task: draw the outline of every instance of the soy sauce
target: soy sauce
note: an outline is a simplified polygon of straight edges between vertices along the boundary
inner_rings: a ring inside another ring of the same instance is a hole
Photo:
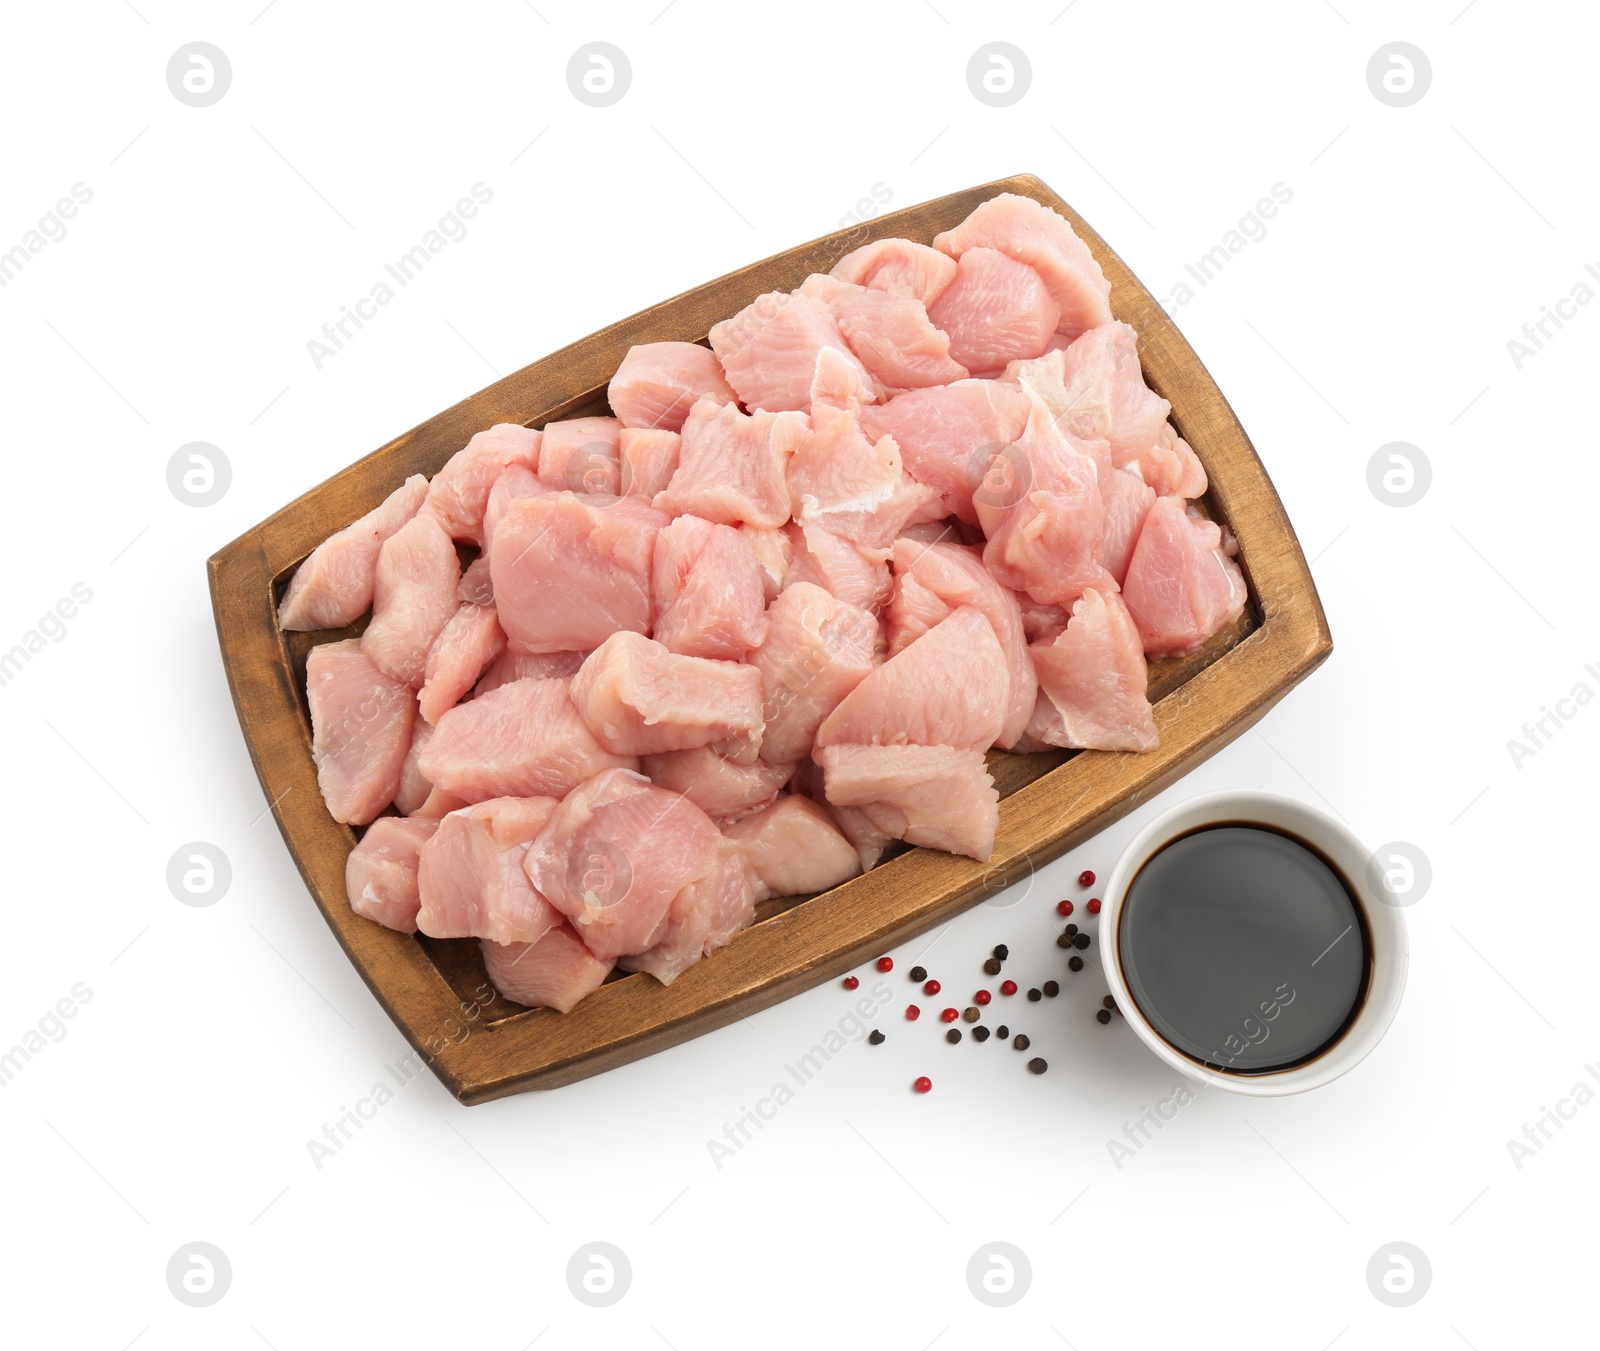
[[[1289,1068],[1315,1058],[1340,1038],[1358,1012],[1370,981],[1370,940],[1362,909],[1340,872],[1310,844],[1257,823],[1229,823],[1204,827],[1169,842],[1145,863],[1129,887],[1120,915],[1116,942],[1129,993],[1148,1022],[1177,1050],[1215,1070],[1249,1075]]]

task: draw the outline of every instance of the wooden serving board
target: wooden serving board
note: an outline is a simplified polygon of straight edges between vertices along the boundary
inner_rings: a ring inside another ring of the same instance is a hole
[[[557,1087],[672,1046],[841,975],[959,913],[1121,817],[1246,730],[1331,652],[1331,636],[1301,549],[1268,476],[1223,395],[1159,304],[1084,220],[1037,178],[1019,175],[898,211],[754,264],[623,320],[484,389],[338,473],[211,557],[210,589],[223,658],[243,734],[281,832],[319,909],[378,1000],[456,1098],[469,1105],[529,1089]],[[303,684],[309,648],[350,633],[286,634],[276,625],[276,602],[298,563],[323,539],[370,510],[412,473],[434,474],[477,431],[501,421],[536,426],[557,418],[607,412],[606,385],[630,345],[665,340],[697,341],[761,292],[791,289],[864,243],[891,235],[927,242],[999,191],[1026,195],[1060,212],[1089,246],[1110,280],[1112,312],[1137,330],[1148,385],[1172,403],[1172,421],[1198,454],[1211,480],[1205,508],[1234,531],[1251,596],[1243,616],[1196,655],[1151,666],[1151,693],[1162,745],[1151,753],[1057,752],[1024,756],[991,751],[990,763],[1003,799],[994,856],[988,864],[924,849],[906,849],[830,892],[764,903],[753,926],[665,987],[643,974],[615,976],[568,1014],[523,1008],[498,998],[487,980],[476,940],[436,940],[394,932],[353,914],[346,900],[343,870],[357,834],[329,817],[317,787]]]

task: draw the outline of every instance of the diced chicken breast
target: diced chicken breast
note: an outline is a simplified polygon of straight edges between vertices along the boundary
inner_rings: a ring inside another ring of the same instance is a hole
[[[528,679],[514,681],[444,712],[418,762],[423,775],[438,788],[471,802],[500,797],[560,796],[604,769],[617,767],[636,768],[633,756],[614,754],[595,741],[570,698],[572,679]]]
[[[1033,712],[1037,686],[1017,595],[993,580],[976,551],[958,544],[940,543],[929,546],[903,538],[894,545],[895,595],[890,605],[888,624],[889,653],[893,657],[962,606],[975,606],[986,616],[1004,655],[1007,685],[1006,710],[997,743],[1008,748],[1016,744]]]
[[[483,516],[483,552],[473,566],[481,562],[487,570],[487,557],[495,529],[511,502],[521,499],[544,495],[551,491],[538,477],[534,470],[521,466],[511,466],[501,473],[490,490]]]
[[[754,887],[754,899],[758,902],[774,897],[814,894],[829,890],[860,874],[863,865],[854,845],[843,835],[826,810],[806,796],[786,795],[767,807],[722,827],[724,835],[733,843]]]
[[[420,810],[434,790],[432,785],[420,771],[420,757],[433,733],[434,728],[419,715],[414,718],[410,747],[403,762],[399,784],[392,800],[395,808],[402,816],[411,816]]]
[[[888,838],[965,855],[982,862],[989,860],[998,826],[998,796],[980,748],[958,749],[941,745],[868,745],[842,744],[827,746],[816,756],[824,771],[828,798],[843,808],[858,810]]]
[[[428,489],[427,506],[451,538],[483,546],[483,520],[490,490],[503,472],[512,465],[536,472],[540,453],[541,432],[513,424],[498,424],[474,435],[463,450],[457,452],[433,478]]]
[[[873,869],[896,838],[879,827],[860,808],[837,805],[828,801],[825,789],[825,776],[821,766],[814,760],[807,760],[798,765],[790,786],[794,793],[802,795],[823,809],[855,850],[863,872]]]
[[[463,572],[457,586],[457,598],[461,603],[488,606],[493,606],[493,590],[487,555],[479,555]]]
[[[867,675],[838,705],[818,728],[815,743],[818,748],[844,743],[875,745],[935,745],[986,750],[995,743],[1005,723],[1009,685],[1006,658],[984,612],[973,606],[963,606]]]
[[[1074,604],[1068,628],[1052,639],[1032,649],[1041,692],[1056,711],[1055,726],[1032,729],[1034,737],[1051,745],[1104,750],[1145,752],[1160,744],[1147,694],[1147,668],[1139,632],[1121,596],[1090,589]]]
[[[737,764],[708,746],[647,756],[641,760],[641,771],[660,787],[683,794],[717,822],[740,817],[770,803],[794,772],[794,763],[772,765],[760,758],[749,764]]]
[[[965,366],[951,357],[951,338],[931,321],[924,303],[914,296],[856,285],[817,273],[806,280],[798,293],[822,301],[830,310],[848,347],[868,373],[888,393],[949,383],[969,375]]]
[[[666,489],[654,498],[656,509],[674,514],[694,514],[721,524],[774,528],[785,524],[790,510],[784,472],[790,456],[809,432],[807,419],[797,412],[743,414],[735,404],[718,405],[707,399],[695,404],[683,426],[678,464]]]
[[[720,873],[723,840],[710,819],[688,799],[655,786],[639,774],[620,769],[605,771],[567,794],[526,856],[525,867],[530,882],[571,922],[589,950],[602,959],[646,952],[664,936],[673,902],[683,889]]]
[[[956,264],[949,256],[925,245],[898,238],[888,238],[868,244],[844,256],[832,269],[830,275],[845,281],[888,292],[913,296],[930,308],[956,276]]]
[[[851,362],[858,364],[827,305],[811,296],[798,293],[772,292],[759,296],[736,315],[711,327],[709,339],[729,382],[746,408],[771,412],[808,409],[817,356],[823,348],[835,348]],[[870,378],[862,366],[863,379]]]
[[[654,638],[673,653],[738,662],[764,639],[766,602],[760,566],[744,532],[692,516],[679,516],[658,534],[654,550],[653,591],[657,611]]]
[[[383,544],[417,514],[428,493],[428,482],[422,475],[414,475],[370,512],[351,525],[329,537],[308,556],[291,579],[280,604],[278,614],[280,627],[287,631],[308,631],[346,627],[372,606],[378,560]]]
[[[513,681],[531,678],[547,679],[569,677],[577,672],[587,654],[583,652],[566,652],[527,654],[508,649],[489,666],[476,685],[474,695],[479,697]]]
[[[531,845],[555,813],[558,803],[549,797],[503,797],[485,801],[445,816],[420,851],[418,877],[421,902],[416,925],[422,933],[439,938],[480,937],[500,943],[536,942],[562,919],[530,880],[522,867]]]
[[[745,538],[757,560],[766,601],[769,605],[781,591],[793,557],[794,546],[789,534],[783,528],[768,528],[743,525],[737,528]]]
[[[614,417],[590,416],[547,423],[543,430],[538,472],[541,482],[550,490],[602,496],[618,494],[620,487],[620,422]]]
[[[506,641],[493,607],[468,603],[462,605],[436,638],[427,655],[424,682],[419,692],[419,707],[422,718],[429,724],[436,724],[441,715],[456,704],[475,684],[484,670],[504,651]]]
[[[695,401],[705,396],[720,404],[733,402],[735,395],[714,352],[697,344],[682,342],[658,342],[631,347],[611,379],[607,398],[624,428],[658,429],[679,432]]]
[[[1133,470],[1113,470],[1098,477],[1104,512],[1104,528],[1097,560],[1120,586],[1126,575],[1128,564],[1145,519],[1158,495]]]
[[[653,946],[640,954],[622,956],[617,964],[625,970],[650,973],[663,985],[671,984],[687,967],[726,944],[754,919],[754,891],[750,878],[735,850],[724,841],[714,871],[682,888],[670,905],[665,925]]]
[[[437,788],[432,788],[422,805],[406,815],[412,817],[439,820],[452,812],[474,805],[465,799]],[[419,721],[419,726],[426,726]]]
[[[1179,437],[1169,422],[1159,429],[1155,441],[1140,452],[1128,467],[1136,466],[1142,478],[1154,488],[1158,495],[1192,499],[1203,496],[1208,488],[1208,480],[1204,469],[1194,451],[1183,438]]]
[[[976,375],[1000,371],[1011,361],[1040,356],[1047,348],[1061,313],[1038,271],[993,249],[976,246],[960,254],[957,276],[929,312],[930,320],[948,335],[950,355]]]
[[[667,487],[679,463],[681,438],[677,430],[637,428],[624,426],[619,434],[620,475],[620,495],[649,503]]]
[[[762,744],[764,758],[773,764],[798,762],[810,753],[817,728],[826,716],[870,673],[881,658],[879,624],[869,612],[841,601],[819,586],[801,581],[785,589],[769,609],[767,640],[749,659],[762,675],[765,728]]]
[[[864,547],[817,524],[791,524],[787,530],[793,553],[784,581],[785,588],[804,582],[820,587],[844,603],[876,615],[888,599],[891,591],[891,580],[887,560],[889,550]]]
[[[650,755],[735,741],[758,744],[763,723],[761,674],[756,668],[740,663],[676,655],[656,641],[631,632],[617,632],[590,654],[571,683],[571,698],[586,726],[601,745],[618,755]]]
[[[500,944],[486,938],[480,943],[487,973],[496,990],[509,1001],[529,1007],[549,1007],[566,1014],[603,983],[615,964],[613,960],[597,958],[591,953],[571,925],[564,920],[547,930],[535,943]]]
[[[1068,340],[1112,319],[1109,304],[1110,285],[1092,254],[1063,217],[1032,199],[1006,193],[982,203],[956,228],[935,237],[933,247],[958,259],[971,248],[986,246],[1035,269],[1043,278],[1061,313],[1057,328]]]
[[[584,497],[565,491],[511,502],[490,546],[490,564],[498,617],[513,649],[533,653],[590,651],[619,629],[647,633],[652,623],[650,580],[655,537],[669,518],[637,500]]]
[[[1029,404],[1023,392],[1015,386],[985,379],[973,379],[902,394],[886,403],[861,409],[862,428],[869,437],[893,436],[911,476],[939,493],[945,515],[957,515],[964,522],[977,523],[972,497],[994,456],[1019,436],[1028,418]]]
[[[988,540],[983,554],[986,567],[1004,585],[1045,603],[1068,604],[1090,586],[1113,591],[1117,584],[1097,560],[1103,538],[1105,513],[1092,444],[1075,443],[1060,430],[1044,402],[1028,391],[1032,411],[1021,436],[994,459],[972,500]]]
[[[1215,522],[1188,513],[1181,498],[1159,497],[1148,513],[1133,553],[1123,587],[1124,598],[1140,633],[1145,653],[1151,657],[1181,655],[1199,648],[1204,642],[1239,617],[1248,593],[1238,567],[1223,549],[1221,529]]]
[[[363,652],[389,677],[419,689],[424,680],[427,655],[436,637],[456,612],[459,604],[456,593],[462,571],[451,537],[426,507],[382,545],[376,573],[372,617],[360,640]]]
[[[386,927],[405,933],[416,933],[419,904],[418,859],[420,850],[436,830],[439,822],[422,818],[380,817],[373,821],[346,859],[346,894],[353,911]]]
[[[312,750],[319,786],[329,813],[337,822],[353,825],[367,825],[393,800],[399,788],[403,766],[411,744],[417,701],[409,686],[385,675],[366,655],[357,639],[313,647],[307,662],[307,695],[313,734]]]

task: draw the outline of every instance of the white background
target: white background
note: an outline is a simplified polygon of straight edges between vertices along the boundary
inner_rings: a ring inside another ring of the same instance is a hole
[[[81,582],[94,597],[0,694],[8,877],[0,1048],[22,1038],[79,981],[93,996],[0,1093],[5,1341],[11,1346],[324,1348],[351,1336],[373,1345],[1039,1347],[1523,1347],[1592,1340],[1592,1220],[1600,1105],[1586,1106],[1519,1170],[1506,1145],[1600,1061],[1593,969],[1597,947],[1593,704],[1517,768],[1506,743],[1597,664],[1591,397],[1600,305],[1586,308],[1518,371],[1505,344],[1600,261],[1591,68],[1600,30],[1579,5],[1318,0],[1214,6],[892,0],[804,5],[486,0],[455,6],[89,0],[8,9],[0,52],[0,250],[12,246],[79,181],[94,198],[0,293],[7,502],[0,649]],[[998,1044],[946,1046],[937,1022],[900,1020],[916,946],[895,954],[884,1046],[852,1045],[719,1170],[706,1147],[848,1011],[834,984],[708,1037],[577,1086],[465,1110],[423,1074],[319,1170],[306,1145],[407,1051],[310,904],[251,772],[220,668],[202,570],[205,556],[340,467],[473,390],[622,315],[837,226],[880,184],[895,208],[1023,170],[1070,199],[1159,295],[1279,182],[1293,200],[1176,318],[1252,433],[1307,551],[1336,637],[1331,661],[1240,742],[1097,840],[942,931],[921,958],[962,1004],[996,941],[1025,986],[1062,973],[1052,906],[1165,804],[1207,788],[1265,785],[1338,812],[1367,842],[1410,841],[1432,860],[1433,887],[1412,910],[1412,985],[1390,1037],[1357,1072],[1309,1097],[1260,1104],[1206,1092],[1119,1170],[1105,1144],[1175,1082],[1123,1024],[1092,1020],[1104,987],[1092,969],[1009,1018],[1051,1063],[1041,1079]],[[305,345],[479,181],[494,199],[427,271],[318,371]],[[633,85],[612,108],[585,107],[567,89],[567,57],[596,38],[628,53]],[[228,53],[233,84],[213,107],[185,107],[166,87],[168,56],[197,38]],[[591,1239],[620,1246],[634,1273],[622,1302],[592,1310],[568,1292],[567,1259]],[[997,110],[968,92],[967,58],[992,39],[1016,43],[1033,63],[1029,94]],[[1367,88],[1367,58],[1396,38],[1428,53],[1433,84],[1413,107],[1385,107]],[[1000,1239],[1029,1255],[1032,1289],[1009,1309],[978,1303],[964,1274],[976,1248]],[[179,905],[164,882],[168,858],[195,839],[225,852],[234,881],[210,909]],[[196,1239],[222,1248],[234,1274],[221,1302],[193,1310],[168,1293],[168,1257]],[[166,487],[167,460],[191,440],[222,447],[234,481],[216,506],[184,506]],[[1424,449],[1434,482],[1414,507],[1381,504],[1365,481],[1373,450],[1396,439]],[[1398,1240],[1428,1254],[1433,1285],[1411,1308],[1386,1307],[1367,1288],[1368,1258]]]

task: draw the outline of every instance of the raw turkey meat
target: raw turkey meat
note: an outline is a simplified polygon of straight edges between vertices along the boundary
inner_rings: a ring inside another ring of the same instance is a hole
[[[889,549],[864,547],[819,525],[791,523],[787,528],[793,554],[783,582],[786,587],[805,582],[822,588],[843,602],[876,615],[890,595],[891,581],[887,560]]]
[[[808,409],[818,353],[832,347],[847,360],[859,366],[827,305],[814,297],[798,293],[771,292],[758,297],[735,316],[712,327],[709,341],[740,401],[749,409],[776,412]],[[861,377],[871,383],[865,367],[860,366]]]
[[[665,923],[652,946],[641,953],[622,956],[617,964],[624,970],[649,973],[666,986],[696,961],[728,943],[737,932],[753,922],[755,901],[753,885],[735,849],[723,840],[713,870],[682,888],[669,906]]]
[[[548,423],[544,426],[538,466],[538,478],[550,490],[592,495],[617,495],[620,488],[620,422],[614,417],[584,417]]]
[[[949,336],[949,354],[975,374],[999,372],[1010,362],[1039,356],[1048,346],[1061,313],[1038,271],[991,248],[974,247],[961,254],[956,278],[932,308],[928,317]]]
[[[654,629],[655,639],[671,651],[682,655],[738,661],[763,641],[766,632],[765,597],[761,568],[747,538],[740,530],[693,516],[679,516],[658,534],[654,550],[653,591],[657,611]]]
[[[419,812],[434,791],[433,785],[421,774],[420,757],[435,729],[419,715],[414,718],[410,747],[402,765],[400,780],[391,804],[401,816],[410,816]]]
[[[937,250],[905,239],[889,238],[868,244],[843,257],[832,269],[830,275],[844,281],[893,293],[913,296],[930,309],[957,274],[954,259]]]
[[[297,569],[284,594],[278,612],[280,626],[288,632],[343,628],[357,620],[372,604],[378,558],[384,542],[416,515],[428,493],[428,481],[421,475],[414,475],[368,514],[320,544]]]
[[[487,974],[499,994],[512,1002],[531,1007],[549,1007],[565,1014],[602,984],[615,962],[594,957],[570,924],[563,920],[546,931],[536,942],[501,944],[485,938],[480,943]]]
[[[485,669],[504,652],[506,641],[493,606],[481,606],[470,602],[462,605],[436,638],[427,656],[424,682],[418,695],[421,717],[429,724],[434,724],[474,686]]]
[[[681,793],[717,822],[740,817],[769,804],[795,771],[794,763],[768,764],[763,758],[746,765],[736,764],[709,746],[642,757],[640,769],[652,782],[671,791]]]
[[[681,438],[677,430],[635,428],[624,426],[619,434],[620,478],[620,495],[650,502],[668,486],[680,458]]]
[[[1122,592],[1142,639],[1145,654],[1152,657],[1180,655],[1199,648],[1207,639],[1239,617],[1248,593],[1238,567],[1222,547],[1221,528],[1214,522],[1188,513],[1182,499],[1162,496],[1150,509],[1128,568]]]
[[[608,390],[608,400],[624,428],[660,429],[678,433],[694,403],[704,396],[719,404],[732,402],[736,397],[715,354],[706,347],[687,342],[658,342],[631,347],[612,378]]]
[[[818,274],[808,278],[797,293],[822,301],[832,314],[847,345],[871,378],[888,393],[943,384],[968,376],[968,370],[951,356],[951,338],[931,321],[924,303],[914,296],[861,286]],[[813,387],[812,404],[814,410],[816,393]],[[824,348],[819,358],[833,349]]]
[[[490,490],[504,471],[513,466],[536,472],[540,456],[541,432],[513,424],[498,424],[477,434],[435,475],[428,488],[427,507],[452,538],[482,546],[484,516]]]
[[[346,893],[352,909],[358,914],[399,932],[414,933],[420,902],[418,883],[418,858],[420,850],[438,827],[436,820],[381,817],[374,821],[348,856],[346,866]]]
[[[523,863],[530,846],[557,809],[556,800],[546,797],[501,797],[447,814],[420,850],[418,876],[421,904],[416,920],[419,932],[438,938],[479,937],[505,944],[537,941],[562,918],[524,873]]]
[[[530,678],[549,679],[575,675],[588,653],[576,652],[561,652],[534,654],[522,653],[508,649],[488,667],[476,685],[474,694],[479,697],[513,681]]]
[[[988,861],[998,827],[998,796],[979,749],[959,749],[944,745],[874,745],[842,744],[826,746],[817,757],[824,771],[828,799],[844,808],[855,808],[886,837]]]
[[[573,678],[529,678],[511,682],[449,710],[440,719],[419,760],[420,771],[435,786],[470,802],[505,796],[560,796],[607,768],[636,768],[636,759],[609,751],[590,733],[571,697]]]
[[[1067,628],[1049,641],[1034,645],[1032,652],[1039,683],[1042,718],[1028,728],[1032,737],[1049,745],[1138,752],[1153,750],[1159,742],[1147,693],[1147,669],[1140,636],[1121,595],[1089,590],[1074,604]]]
[[[373,820],[395,797],[411,742],[417,702],[409,686],[382,673],[366,654],[358,640],[352,639],[313,648],[307,661],[307,692],[312,728],[312,754],[324,802],[336,822],[362,826]]]
[[[489,493],[483,515],[483,553],[469,567],[468,571],[482,564],[484,571],[488,570],[488,555],[495,529],[512,501],[543,495],[551,491],[538,477],[534,470],[520,465],[509,467],[499,475]],[[492,577],[488,586],[492,594]]]
[[[789,795],[740,820],[723,826],[723,834],[733,843],[752,884],[756,902],[777,896],[806,895],[828,890],[859,874],[863,866],[854,846],[843,835],[825,809],[805,796]]]
[[[653,499],[656,509],[674,514],[691,513],[722,524],[776,528],[788,521],[789,508],[785,471],[790,456],[809,432],[806,418],[796,412],[743,414],[736,404],[718,405],[702,399],[691,411],[682,431],[679,462],[665,490]]]
[[[452,539],[428,509],[422,510],[383,544],[376,570],[372,617],[360,640],[363,653],[385,674],[416,689],[423,684],[427,655],[436,637],[456,612],[460,566]]]

